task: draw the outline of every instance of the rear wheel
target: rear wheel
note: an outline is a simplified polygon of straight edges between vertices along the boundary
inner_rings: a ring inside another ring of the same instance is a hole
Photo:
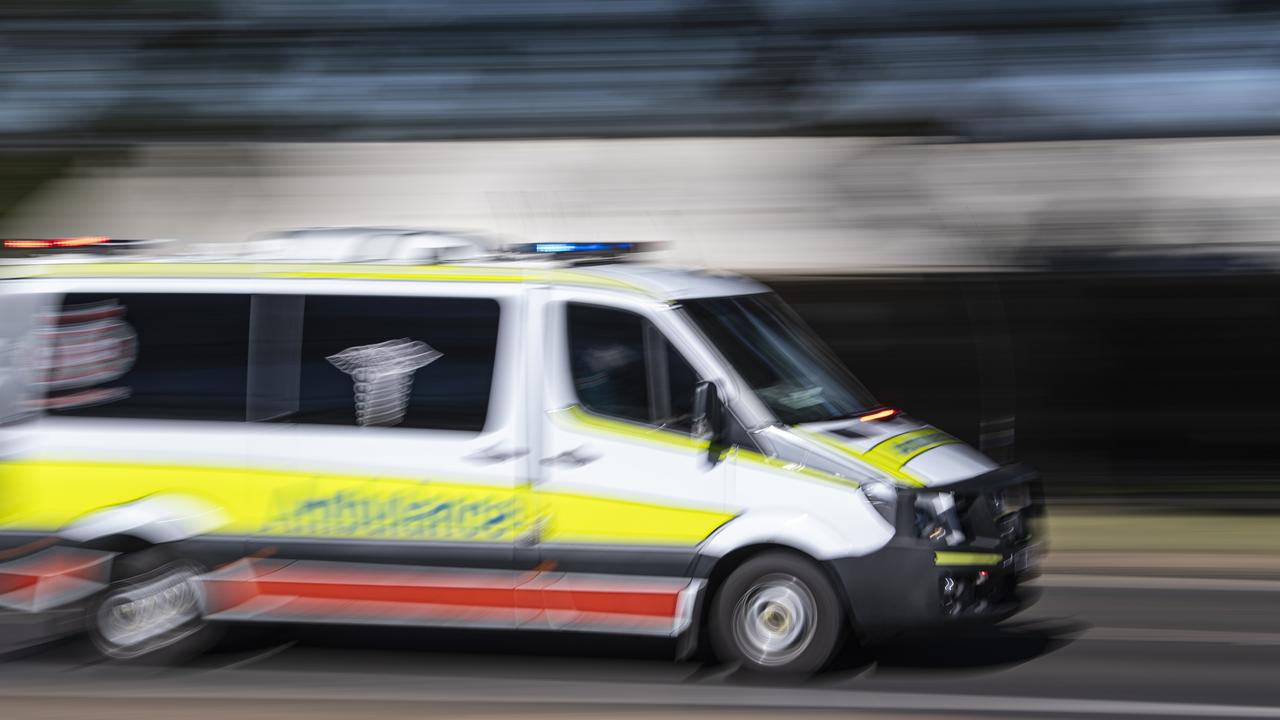
[[[113,581],[90,607],[88,615],[89,634],[95,648],[103,655],[114,660],[158,662],[164,663],[184,660],[205,650],[216,640],[216,631],[203,620],[203,595],[196,578],[205,571],[198,563],[174,558],[160,548],[153,547],[117,558],[113,564]]]
[[[822,669],[840,649],[847,631],[844,613],[838,596],[824,572],[816,564],[798,555],[784,552],[769,552],[750,559],[730,574],[714,597],[709,620],[712,645],[721,662],[738,662],[744,669],[769,673],[808,674]]]

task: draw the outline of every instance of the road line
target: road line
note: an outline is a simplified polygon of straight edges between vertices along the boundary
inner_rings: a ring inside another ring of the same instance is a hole
[[[1130,642],[1160,642],[1271,646],[1280,646],[1280,633],[1170,629],[1152,628],[1094,627],[1083,631],[1077,639],[1105,641]]]
[[[246,658],[230,663],[219,668],[216,670],[225,670],[238,669],[259,661],[267,659],[276,655],[292,647],[297,644],[297,640],[291,640],[277,646],[269,648],[265,650]]]
[[[912,693],[818,689],[757,688],[737,686],[692,687],[688,685],[548,681],[539,683],[499,681],[489,678],[446,678],[440,683],[390,686],[377,682],[352,684],[350,676],[330,677],[334,673],[314,673],[305,685],[292,687],[277,676],[269,687],[256,683],[178,683],[132,689],[117,683],[87,687],[26,685],[0,696],[15,698],[81,697],[104,699],[218,699],[234,695],[238,700],[313,700],[338,699],[370,703],[401,701],[446,702],[477,702],[528,706],[542,704],[629,707],[695,707],[896,711],[903,712],[960,712],[1024,716],[1034,715],[1132,717],[1280,718],[1280,707],[1270,706],[1026,696]],[[236,675],[253,671],[231,671]]]
[[[1042,576],[1031,581],[1035,585],[1052,588],[1128,589],[1147,590],[1245,591],[1250,592],[1280,592],[1280,580],[1246,579],[1225,579],[1182,577],[1155,577],[1078,574],[1052,574]]]

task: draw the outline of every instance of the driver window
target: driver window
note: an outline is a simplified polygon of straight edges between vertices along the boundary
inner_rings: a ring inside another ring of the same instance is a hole
[[[599,306],[571,303],[568,307],[568,333],[570,364],[576,396],[583,408],[599,415],[684,431],[689,430],[696,373],[666,340],[652,323],[635,313]]]

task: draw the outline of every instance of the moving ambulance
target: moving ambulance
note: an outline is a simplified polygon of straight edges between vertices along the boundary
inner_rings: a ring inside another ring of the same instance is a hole
[[[0,292],[0,544],[0,606],[25,612],[82,607],[94,646],[111,659],[171,658],[197,651],[224,622],[312,622],[631,633],[675,638],[681,655],[702,647],[749,670],[806,674],[822,667],[849,636],[866,643],[906,630],[970,621],[994,623],[1024,607],[1037,544],[1038,480],[1025,466],[999,466],[951,436],[878,403],[774,294],[745,277],[636,263],[632,245],[549,243],[502,248],[475,237],[418,230],[358,228],[295,231],[247,244],[234,258],[162,258],[128,253],[130,243],[102,238],[7,241]]]

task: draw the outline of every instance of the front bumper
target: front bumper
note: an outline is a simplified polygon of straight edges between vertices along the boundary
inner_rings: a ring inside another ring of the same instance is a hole
[[[832,560],[830,564],[843,590],[858,634],[865,641],[876,641],[907,631],[970,623],[996,623],[1028,607],[1038,596],[1038,591],[1023,584],[1031,573],[1015,571],[1012,556],[1001,555],[993,562],[966,562],[956,565],[936,558],[935,548],[895,542],[868,556]],[[973,553],[984,556],[991,553]]]
[[[960,546],[939,546],[917,536],[913,513],[915,490],[904,489],[899,492],[896,536],[884,547],[869,555],[828,561],[843,591],[856,630],[863,641],[874,641],[906,631],[969,623],[996,623],[1033,604],[1039,591],[1024,584],[1037,574],[1037,559],[1043,546],[1038,533],[1043,512],[1043,496],[1038,478],[1022,466],[1010,466],[940,490],[965,496],[962,520],[969,542]],[[997,517],[986,499],[990,493],[1023,482],[1031,485],[1032,504],[1021,510],[1014,524],[1009,516]]]

